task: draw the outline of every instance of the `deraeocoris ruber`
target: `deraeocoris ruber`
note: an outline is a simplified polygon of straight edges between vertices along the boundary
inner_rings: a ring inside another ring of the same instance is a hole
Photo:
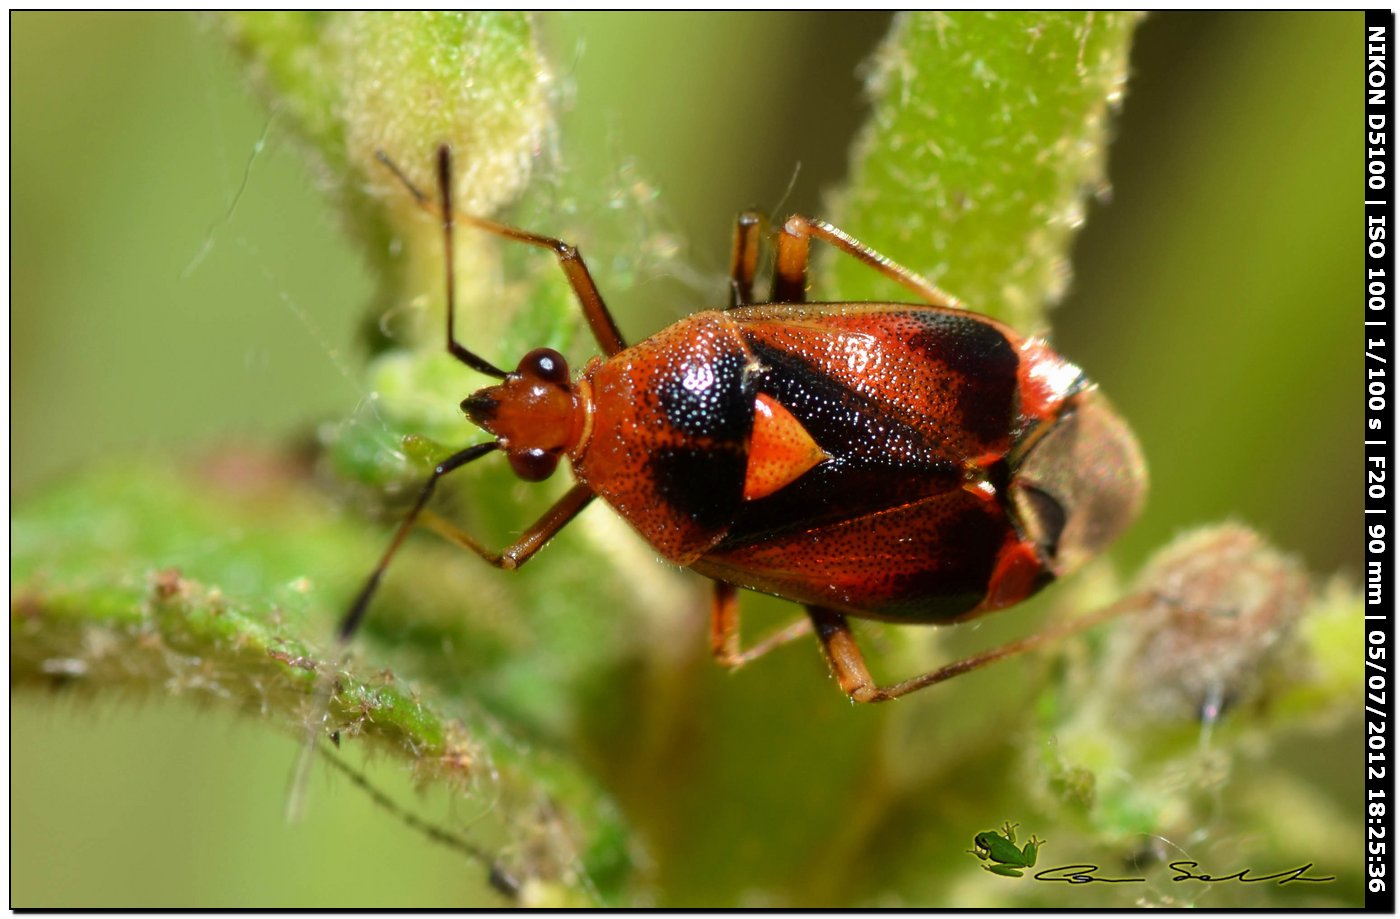
[[[451,537],[502,569],[519,567],[598,495],[667,559],[716,580],[711,643],[720,662],[736,667],[813,626],[842,689],[859,702],[889,699],[947,677],[950,667],[882,688],[872,680],[846,622],[846,615],[904,623],[947,623],[1012,606],[1105,548],[1136,517],[1145,489],[1145,472],[1134,436],[1081,371],[1044,343],[963,308],[931,284],[824,222],[792,216],[777,235],[771,299],[752,305],[762,220],[745,213],[736,227],[729,309],[694,314],[627,348],[576,249],[558,240],[451,212],[451,150],[438,150],[439,202],[449,254],[457,221],[556,253],[602,351],[573,379],[561,354],[546,348],[527,353],[513,373],[501,370],[455,341],[453,279],[448,257],[446,347],[462,363],[502,381],[464,399],[463,411],[496,439],[459,451],[438,465],[342,624],[342,637],[354,631],[390,559],[432,495],[438,477],[498,449],[522,479],[543,480],[567,457],[577,482],[519,541],[496,554],[458,530]],[[824,240],[913,291],[924,303],[805,303],[810,239]],[[740,648],[735,587],[786,597],[807,606],[808,617],[744,652]],[[382,156],[426,208],[433,203]]]

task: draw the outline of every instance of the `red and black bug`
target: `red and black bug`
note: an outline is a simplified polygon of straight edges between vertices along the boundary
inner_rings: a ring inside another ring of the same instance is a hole
[[[357,626],[389,561],[427,503],[440,476],[499,449],[522,479],[542,481],[566,458],[577,482],[520,540],[496,554],[456,529],[449,535],[499,568],[521,566],[595,497],[601,497],[667,559],[715,580],[712,647],[720,662],[734,667],[813,627],[842,689],[857,701],[881,701],[928,685],[1002,652],[885,687],[874,683],[848,627],[847,615],[904,623],[948,623],[1014,605],[1099,552],[1136,517],[1146,485],[1135,437],[1081,371],[1044,343],[963,308],[936,287],[825,222],[794,216],[777,233],[771,297],[765,304],[752,303],[763,220],[745,213],[736,224],[729,309],[694,314],[628,348],[576,249],[558,240],[452,212],[451,151],[444,145],[437,159],[440,216],[450,257],[456,222],[555,252],[602,352],[572,378],[563,357],[552,349],[531,350],[511,373],[501,370],[455,341],[452,260],[448,258],[446,347],[461,363],[501,381],[464,399],[462,411],[496,439],[459,451],[437,466],[341,625],[344,638]],[[805,303],[810,240],[825,241],[914,292],[922,303]],[[809,616],[746,651],[740,649],[736,587],[802,602]],[[434,206],[387,158],[381,157],[425,208]]]

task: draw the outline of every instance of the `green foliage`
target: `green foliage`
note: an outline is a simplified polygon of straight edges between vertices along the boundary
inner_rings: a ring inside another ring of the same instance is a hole
[[[1068,280],[1067,248],[1083,221],[1086,197],[1106,188],[1105,164],[1110,115],[1122,101],[1127,77],[1127,48],[1138,13],[1021,13],[976,13],[903,16],[873,59],[869,79],[874,111],[854,148],[851,184],[840,197],[839,223],[859,228],[863,240],[883,253],[900,253],[900,260],[973,308],[1024,330],[1046,330],[1044,309],[1062,295]],[[833,265],[837,299],[875,299],[880,295],[869,271],[849,263]]]
[[[462,624],[420,595],[415,635],[398,639],[406,646],[421,645],[471,676],[474,683],[425,697],[388,667],[346,655],[331,638],[324,612],[355,589],[361,571],[345,567],[345,557],[372,557],[379,535],[307,487],[303,471],[288,463],[250,454],[225,457],[198,472],[167,468],[119,467],[47,492],[13,520],[11,681],[18,688],[61,688],[95,695],[170,696],[230,706],[325,748],[328,731],[337,732],[336,742],[405,758],[418,782],[497,802],[489,817],[471,827],[479,848],[492,840],[531,841],[538,849],[527,866],[508,869],[530,883],[529,895],[543,901],[612,897],[629,857],[618,815],[595,781],[545,748],[524,745],[474,700],[503,675],[477,655],[471,667],[445,651]],[[432,583],[435,566],[418,557],[406,565],[408,575]],[[514,657],[521,650],[477,633],[474,651],[498,642]],[[389,619],[379,631],[408,628]],[[526,714],[515,714],[515,724],[530,724]],[[558,710],[559,698],[537,703]],[[519,713],[530,700],[516,699]]]
[[[455,205],[462,214],[489,214],[513,200],[528,183],[535,154],[552,140],[551,72],[542,55],[530,19],[522,13],[470,12],[404,13],[295,13],[233,13],[221,19],[231,41],[245,58],[253,79],[302,140],[310,161],[339,205],[349,232],[360,241],[382,279],[374,317],[397,314],[406,303],[413,319],[396,330],[431,350],[440,351],[440,318],[443,269],[439,222],[430,218],[379,158],[388,157],[416,187],[431,197],[436,189],[435,151],[444,142],[456,150]],[[485,304],[487,289],[479,279],[492,277],[481,234],[466,234],[458,254],[464,300]],[[482,312],[469,317],[476,332],[491,341],[516,346],[506,314]]]

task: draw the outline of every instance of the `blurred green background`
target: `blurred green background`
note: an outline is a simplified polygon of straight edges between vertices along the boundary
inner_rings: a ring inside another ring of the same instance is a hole
[[[347,415],[364,396],[353,335],[372,286],[276,117],[251,95],[216,30],[189,16],[21,13],[12,16],[12,491],[17,502],[55,478],[115,456],[189,454],[253,440],[277,445],[321,420]],[[1094,206],[1073,253],[1074,284],[1054,315],[1056,344],[1102,385],[1140,434],[1154,486],[1145,516],[1115,554],[1129,567],[1185,527],[1230,517],[1250,523],[1317,573],[1358,575],[1360,412],[1356,397],[1361,14],[1153,15],[1139,28],[1128,88],[1109,158],[1112,195]],[[289,826],[281,809],[298,744],[253,724],[171,703],[86,705],[24,693],[12,699],[12,906],[405,905],[481,901],[481,870],[385,816],[355,790],[318,772],[307,818]],[[576,88],[564,119],[563,156],[634,168],[660,192],[660,209],[688,243],[688,262],[721,292],[732,213],[747,205],[822,214],[822,193],[839,183],[862,106],[856,69],[889,23],[881,14],[568,14],[543,21],[560,71]],[[601,257],[593,268],[634,338],[709,302],[655,302],[653,284],[618,292]],[[1357,770],[1320,773],[1350,803]],[[393,769],[379,769],[375,781],[403,788]],[[604,256],[609,239],[584,239],[588,251]],[[681,80],[637,80],[651,72],[685,74]]]

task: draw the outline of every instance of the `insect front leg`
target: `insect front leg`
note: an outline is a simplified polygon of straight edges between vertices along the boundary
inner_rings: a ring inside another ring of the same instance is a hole
[[[448,350],[461,361],[485,373],[501,378],[507,375],[456,342],[453,333],[454,294],[453,265],[453,230],[456,222],[461,222],[501,237],[553,251],[579,303],[590,329],[604,355],[610,356],[626,349],[626,344],[577,248],[556,238],[535,234],[480,217],[455,214],[452,207],[452,150],[444,143],[438,148],[437,159],[440,200],[437,206],[381,151],[377,156],[409,190],[419,205],[442,220],[447,251],[448,283]]]
[[[513,544],[498,553],[489,550],[471,536],[425,509],[440,477],[498,448],[493,441],[457,453],[437,466],[423,487],[413,507],[400,524],[387,549],[342,621],[339,630],[340,640],[348,641],[362,619],[388,565],[413,527],[420,518],[437,532],[471,551],[498,568],[513,570],[521,566],[570,521],[593,499],[594,493],[586,486],[577,484],[562,497]]]
[[[527,529],[519,539],[499,552],[490,550],[455,524],[429,510],[422,511],[422,523],[437,534],[474,553],[493,566],[505,570],[516,570],[527,561],[592,501],[596,495],[587,485],[576,484]]]
[[[717,580],[714,584],[711,623],[711,649],[716,661],[726,668],[735,669],[748,663],[776,648],[808,633],[812,622],[806,618],[801,618],[767,637],[748,649],[741,649],[737,587]]]
[[[556,238],[536,234],[478,217],[462,216],[463,222],[507,239],[550,250],[554,253],[579,303],[590,330],[604,355],[611,356],[625,349],[626,344],[587,267],[577,248]]]
[[[814,237],[822,240],[851,256],[905,287],[933,306],[961,308],[961,304],[956,298],[941,290],[917,273],[899,264],[829,223],[799,215],[792,215],[785,223],[778,235],[773,301],[802,302],[805,298],[806,278],[810,239]]]

